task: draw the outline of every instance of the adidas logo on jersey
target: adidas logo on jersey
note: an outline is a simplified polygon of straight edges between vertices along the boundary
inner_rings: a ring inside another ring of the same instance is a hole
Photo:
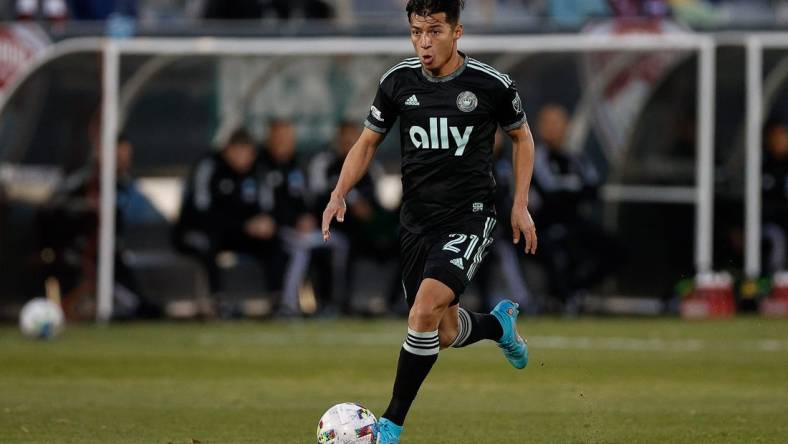
[[[459,269],[464,270],[464,266],[461,258],[457,258],[450,261],[453,265],[457,266]]]
[[[430,132],[419,126],[413,126],[409,128],[409,133],[411,141],[416,148],[427,149],[450,149],[450,144],[449,135],[453,139],[457,148],[454,155],[459,157],[463,154],[474,127],[472,126],[465,127],[461,134],[458,127],[448,126],[448,118],[429,118]]]
[[[414,106],[420,106],[420,104],[417,98],[414,93],[414,95],[412,95],[405,101],[405,105]]]

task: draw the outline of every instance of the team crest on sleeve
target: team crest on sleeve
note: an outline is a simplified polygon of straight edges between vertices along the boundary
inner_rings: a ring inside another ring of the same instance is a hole
[[[477,108],[478,102],[478,98],[473,92],[469,91],[464,91],[458,95],[456,103],[459,110],[466,112],[470,112]]]
[[[371,106],[371,112],[374,118],[381,122],[384,122],[381,111],[376,108],[375,106]]]
[[[522,110],[522,105],[519,93],[516,93],[516,95],[512,102],[513,107],[516,113],[520,113]]]

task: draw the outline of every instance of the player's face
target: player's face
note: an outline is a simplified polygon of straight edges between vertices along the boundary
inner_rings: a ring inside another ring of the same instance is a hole
[[[457,24],[453,26],[446,21],[446,14],[441,12],[427,16],[419,16],[413,13],[410,18],[411,34],[411,40],[415,50],[424,68],[436,75],[440,76],[450,74],[450,72],[442,72],[453,68],[446,66],[449,61],[457,50],[457,41],[462,34],[462,24]]]

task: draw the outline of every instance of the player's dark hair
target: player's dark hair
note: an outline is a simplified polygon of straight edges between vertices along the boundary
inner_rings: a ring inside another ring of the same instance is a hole
[[[446,14],[446,18],[448,23],[454,26],[459,22],[461,10],[464,8],[465,0],[409,0],[406,7],[407,16],[409,21],[411,20],[411,14],[424,17],[442,12]]]
[[[249,131],[244,128],[238,128],[232,132],[230,136],[227,140],[226,146],[241,145],[254,145],[254,140]]]

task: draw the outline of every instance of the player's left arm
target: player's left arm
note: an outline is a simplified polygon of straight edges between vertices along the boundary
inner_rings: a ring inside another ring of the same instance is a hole
[[[507,132],[512,140],[514,179],[515,183],[514,202],[511,214],[511,222],[513,233],[513,244],[519,243],[521,232],[525,239],[525,253],[535,254],[537,247],[537,236],[534,222],[527,208],[530,185],[533,169],[535,148],[533,138],[528,123],[525,122],[520,126]]]

